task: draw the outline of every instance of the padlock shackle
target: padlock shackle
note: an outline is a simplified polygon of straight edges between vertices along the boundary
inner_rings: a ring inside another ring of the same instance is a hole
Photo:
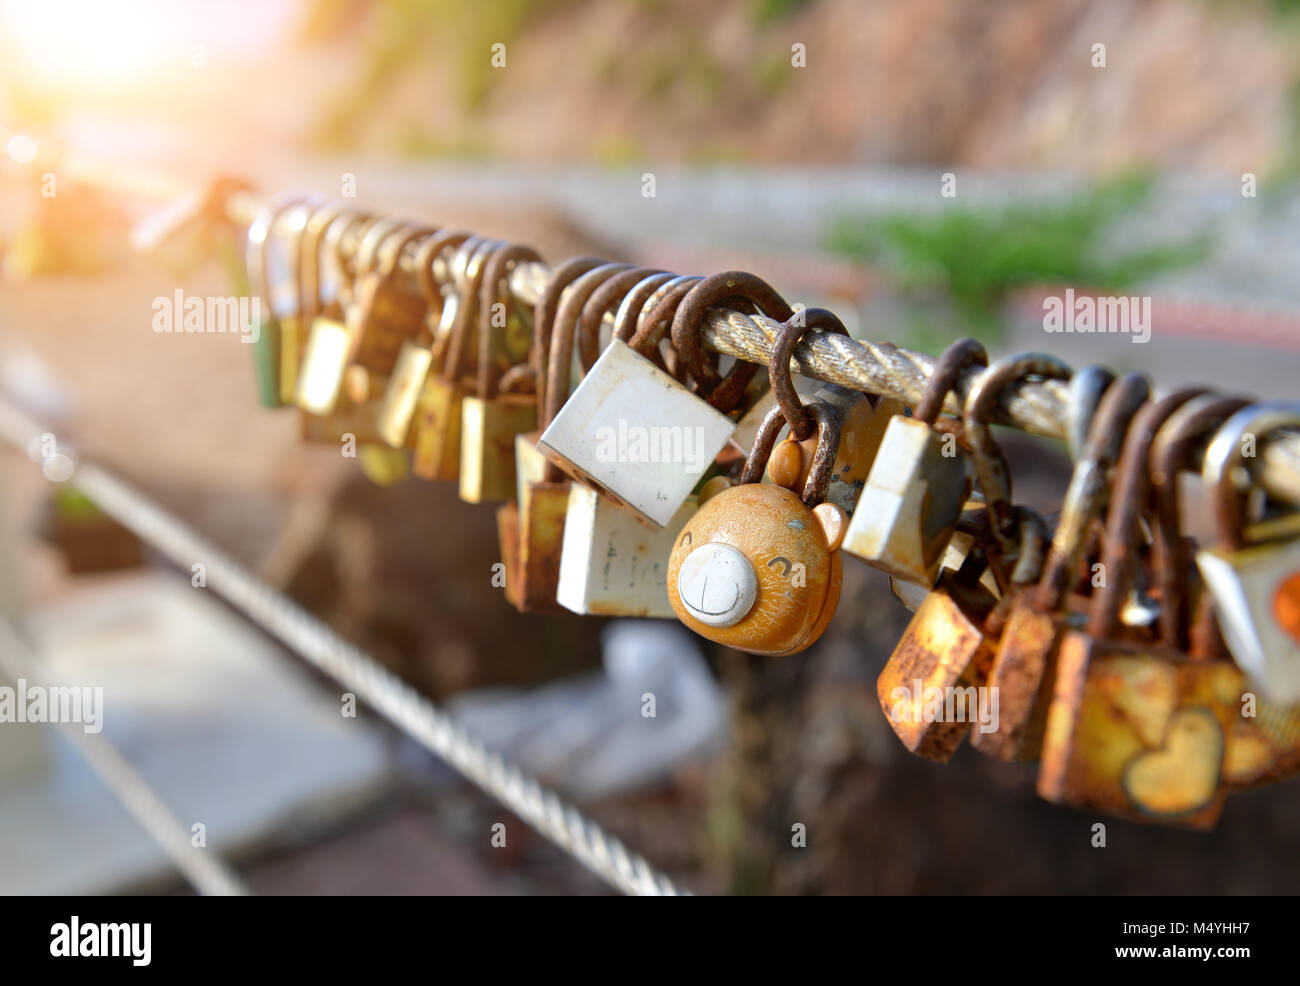
[[[848,331],[838,317],[825,308],[800,309],[788,320],[781,323],[777,328],[768,368],[770,385],[776,400],[790,426],[792,436],[799,442],[811,437],[816,427],[815,419],[801,401],[793,383],[790,366],[796,344],[810,331],[842,334],[848,337]]]
[[[829,403],[816,398],[803,406],[817,420],[818,440],[801,498],[808,507],[816,507],[824,501],[833,472],[840,439],[840,424],[838,415]],[[789,423],[779,403],[769,410],[758,430],[739,481],[740,485],[760,483],[777,438],[783,428]]]
[[[1102,396],[1115,380],[1115,373],[1107,367],[1097,364],[1092,364],[1076,370],[1067,385],[1066,430],[1066,444],[1071,461],[1077,461],[1083,453],[1088,434]]]
[[[625,263],[602,263],[578,275],[562,293],[550,336],[545,404],[545,426],[553,420],[569,397],[572,363],[578,322],[586,303],[597,288],[611,278],[633,266]]]
[[[1001,555],[1012,554],[1015,519],[1013,510],[1010,474],[1003,455],[992,434],[990,418],[1001,396],[1012,384],[1030,376],[1063,380],[1072,376],[1069,365],[1048,354],[1030,352],[1008,356],[994,363],[978,376],[968,391],[963,410],[963,432],[970,450],[980,488],[984,495],[990,521],[989,527]]]
[[[686,296],[673,314],[671,330],[672,345],[690,376],[702,392],[701,396],[714,408],[725,413],[739,404],[758,369],[758,364],[737,359],[725,377],[721,377],[705,356],[700,334],[709,310],[726,302],[748,302],[756,312],[779,322],[788,322],[796,314],[787,301],[767,282],[751,273],[740,271],[727,271],[704,278]]]
[[[424,240],[416,254],[414,264],[419,285],[427,306],[426,326],[429,330],[431,348],[437,344],[437,332],[429,324],[428,316],[435,311],[442,312],[446,300],[434,270],[435,266],[444,252],[451,249],[458,249],[472,235],[465,231],[443,229]]]
[[[327,241],[328,232],[337,224],[346,219],[346,227],[370,219],[369,215],[354,208],[348,202],[336,201],[323,205],[312,211],[308,217],[298,241],[299,266],[298,270],[302,317],[305,324],[316,316],[324,305],[321,295],[321,248]]]
[[[952,392],[961,374],[967,367],[976,365],[988,367],[988,357],[985,347],[976,339],[967,337],[957,340],[948,346],[939,357],[914,412],[914,418],[929,426],[934,426],[940,414],[947,395]]]
[[[468,337],[476,319],[480,285],[484,271],[483,257],[500,245],[501,241],[484,237],[472,236],[463,242],[457,251],[452,265],[453,279],[456,284],[458,299],[454,320],[449,335],[447,350],[441,375],[444,381],[454,384],[465,375],[465,354],[471,350]]]
[[[355,253],[354,281],[359,283],[366,276],[376,271],[380,247],[388,237],[403,229],[408,225],[404,220],[391,217],[379,218],[369,226],[362,237]]]
[[[1182,535],[1178,473],[1191,465],[1192,455],[1205,435],[1249,402],[1245,398],[1225,397],[1203,388],[1205,392],[1194,397],[1178,408],[1158,430],[1148,455],[1148,468],[1152,497],[1157,521],[1155,546],[1158,560],[1155,570],[1156,583],[1161,597],[1179,600],[1175,607],[1162,606],[1159,619],[1161,641],[1182,650],[1188,645],[1188,623],[1185,608],[1189,596],[1188,569],[1189,561]]]
[[[553,269],[534,307],[534,348],[532,358],[538,407],[539,425],[544,428],[549,422],[546,417],[546,402],[552,329],[563,293],[569,284],[588,271],[605,263],[601,258],[579,256],[570,259]]]
[[[592,294],[584,306],[580,317],[577,344],[580,362],[584,373],[589,372],[600,354],[600,335],[605,316],[635,287],[651,277],[668,273],[657,268],[631,267],[601,284]]]
[[[249,227],[246,244],[245,261],[249,276],[257,278],[258,292],[267,306],[269,317],[276,318],[270,275],[269,250],[274,234],[274,226],[288,213],[305,206],[310,207],[319,201],[315,196],[298,193],[290,193],[275,198],[261,209]],[[300,310],[301,308],[301,288],[296,267],[292,272]]]
[[[1132,582],[1139,531],[1139,521],[1149,501],[1150,479],[1148,463],[1152,446],[1160,429],[1178,409],[1204,392],[1204,388],[1188,387],[1171,393],[1142,407],[1132,419],[1124,438],[1102,537],[1100,559],[1105,576],[1103,584],[1097,588],[1089,610],[1087,631],[1092,637],[1113,638],[1120,624],[1122,607]],[[1176,595],[1161,593],[1160,606],[1181,612],[1185,604],[1185,585],[1179,583],[1172,590]],[[1173,560],[1161,550],[1156,556],[1154,567],[1158,577],[1163,574],[1159,570]]]
[[[408,223],[383,240],[379,245],[377,251],[377,272],[387,281],[399,276],[401,257],[413,244],[420,243],[437,235],[440,231],[440,227],[415,223]]]
[[[613,337],[630,345],[637,332],[639,318],[649,300],[663,287],[674,281],[679,280],[680,276],[669,272],[647,275],[630,289],[623,297],[615,314]]]
[[[668,278],[653,291],[633,314],[635,327],[631,337],[627,340],[630,347],[646,358],[652,358],[659,353],[659,345],[683,299],[704,278],[697,275],[679,275]],[[674,348],[674,358],[680,366],[680,356]]]
[[[480,290],[479,352],[476,383],[477,395],[483,399],[492,399],[498,396],[501,377],[504,370],[500,362],[506,355],[506,329],[512,297],[507,284],[510,267],[522,262],[544,263],[542,256],[530,246],[519,244],[503,244],[493,250],[486,263]],[[507,317],[497,326],[493,310],[497,303],[505,306]]]
[[[338,222],[342,216],[327,224],[322,234],[321,247],[326,250],[339,273],[339,305],[343,306],[355,297],[355,277],[356,265],[345,253],[343,248],[345,237],[355,228],[360,227],[362,237],[367,230],[380,220],[376,215],[366,212],[350,214],[347,222]]]
[[[1118,458],[1131,422],[1149,397],[1150,385],[1144,374],[1128,373],[1112,384],[1104,393],[1099,403],[1081,454],[1072,473],[1043,572],[1035,591],[1035,603],[1045,611],[1056,611],[1070,588],[1080,560],[1088,546],[1094,521],[1100,517],[1107,501],[1108,479],[1111,467]]]
[[[1228,550],[1237,551],[1247,546],[1244,530],[1246,525],[1246,491],[1237,485],[1234,473],[1237,468],[1245,469],[1244,438],[1253,436],[1257,448],[1268,433],[1281,429],[1300,429],[1300,403],[1283,401],[1252,403],[1238,410],[1220,425],[1206,449],[1202,466],[1202,476],[1213,495],[1220,536]]]

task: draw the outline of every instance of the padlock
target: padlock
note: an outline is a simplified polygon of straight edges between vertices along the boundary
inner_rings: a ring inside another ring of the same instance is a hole
[[[470,351],[471,331],[477,312],[477,295],[483,259],[497,242],[478,237],[469,237],[457,248],[451,267],[451,277],[455,287],[453,320],[446,342],[441,368],[429,374],[419,399],[414,424],[416,430],[413,471],[419,477],[435,481],[449,481],[458,479],[461,464],[462,400],[474,389],[466,362]]]
[[[891,728],[910,752],[931,760],[946,762],[970,731],[972,722],[994,723],[995,707],[988,704],[991,692],[982,686],[993,657],[995,640],[987,635],[984,627],[996,604],[996,599],[978,580],[984,566],[980,551],[972,550],[959,570],[941,572],[936,585],[921,603],[877,680],[877,695]]]
[[[668,563],[667,584],[670,606],[684,625],[712,641],[755,654],[779,656],[801,652],[817,640],[829,624],[839,600],[842,576],[840,549],[847,521],[841,509],[822,500],[836,452],[838,421],[828,404],[807,404],[825,440],[801,496],[782,487],[760,481],[778,432],[788,423],[780,406],[774,408],[761,428],[739,483],[703,502],[677,535]]]
[[[983,753],[1010,761],[1036,760],[1045,723],[1056,649],[1066,626],[1068,597],[1078,579],[1078,569],[1106,500],[1107,476],[1117,457],[1127,426],[1149,394],[1149,385],[1141,374],[1128,374],[1112,385],[1101,399],[1086,442],[1073,471],[1042,575],[1034,588],[1007,598],[1006,612],[987,685],[999,692],[999,728],[973,737],[971,745]],[[990,441],[986,416],[1007,384],[1030,373],[1039,375],[1068,374],[1056,361],[1040,362],[1034,355],[1001,361],[971,391],[964,420],[965,432],[980,465],[987,461],[979,451]],[[996,530],[998,504],[1004,494],[992,492],[1002,481],[989,479],[977,468],[990,510],[990,528]]]
[[[432,270],[444,252],[457,248],[469,238],[468,233],[443,229],[426,239],[421,245],[415,260],[417,275],[427,307],[422,330],[416,337],[402,342],[394,368],[389,378],[378,415],[380,432],[386,444],[394,448],[415,448],[418,430],[414,423],[421,396],[431,372],[439,371],[457,309],[454,294],[445,298]]]
[[[333,203],[311,211],[298,241],[298,287],[301,299],[301,313],[297,326],[290,326],[290,331],[281,333],[279,390],[281,402],[288,405],[295,405],[298,380],[303,363],[310,330],[319,316],[343,321],[343,308],[339,305],[337,284],[325,285],[321,272],[329,265],[322,264],[321,251],[338,252],[343,234],[359,226],[373,221],[372,217],[354,210],[344,203]]]
[[[1217,430],[1204,455],[1203,478],[1214,492],[1220,527],[1220,543],[1197,552],[1196,563],[1211,593],[1225,643],[1240,668],[1268,701],[1281,704],[1300,703],[1300,541],[1292,515],[1281,523],[1248,525],[1245,493],[1236,483],[1235,470],[1246,470],[1244,446],[1262,444],[1266,436],[1275,431],[1300,427],[1300,403],[1270,402],[1249,406],[1235,413]]]
[[[300,208],[308,200],[302,196],[287,196],[279,199],[261,209],[249,227],[247,239],[246,264],[250,279],[256,279],[260,301],[257,334],[253,349],[259,400],[265,408],[282,406],[280,389],[282,337],[286,321],[293,320],[296,326],[301,303],[297,285],[297,268],[286,265],[282,257],[274,272],[270,255],[275,224],[287,213]]]
[[[1202,828],[1212,827],[1220,812],[1225,794],[1224,771],[1230,733],[1242,691],[1243,677],[1230,661],[1200,661],[1158,643],[1140,639],[1120,624],[1117,603],[1131,586],[1133,569],[1127,552],[1139,538],[1139,521],[1147,490],[1145,475],[1152,436],[1170,410],[1168,398],[1145,409],[1129,429],[1102,539],[1101,561],[1107,585],[1092,595],[1086,629],[1068,629],[1060,641],[1052,693],[1043,740],[1037,790],[1045,799],[1133,819]]]
[[[507,281],[512,267],[521,263],[542,262],[541,256],[529,246],[503,245],[493,251],[485,265],[479,300],[479,352],[475,393],[462,399],[462,430],[459,496],[463,501],[477,503],[507,500],[516,495],[515,437],[537,429],[536,394],[511,394],[501,391],[501,376],[511,365],[506,342],[508,320],[517,316]]]
[[[653,527],[675,526],[677,515],[737,426],[733,420],[652,363],[647,355],[660,341],[649,331],[640,334],[638,349],[614,337],[541,436],[541,447],[564,471],[606,495]],[[726,287],[763,308],[783,311],[789,306],[766,284],[753,277],[742,284],[729,283]],[[605,283],[621,283],[631,271],[618,271]],[[712,291],[711,278],[692,286],[694,290]],[[599,322],[584,310],[583,325]],[[685,305],[692,295],[690,291],[680,304]]]
[[[555,599],[565,608],[577,613],[650,618],[672,618],[665,582],[667,562],[678,526],[655,530],[603,492],[580,482],[569,486]],[[581,380],[570,399],[564,401],[561,381],[569,379],[576,333],[588,311],[590,302],[601,285],[625,272],[624,265],[601,265],[579,276],[565,292],[560,304],[549,357],[548,410],[557,414],[547,427],[549,431],[587,381]],[[683,522],[693,513],[697,501],[690,497],[680,505],[675,518]]]
[[[392,372],[402,344],[416,336],[424,326],[428,302],[423,294],[411,292],[401,268],[401,259],[409,248],[437,233],[430,227],[391,221],[382,221],[370,227],[358,248],[356,302],[347,312],[347,322],[350,340],[349,363],[363,367],[384,378]]]
[[[322,246],[325,252],[327,264],[336,269],[335,301],[322,307],[312,320],[295,383],[294,402],[307,415],[329,417],[347,403],[343,399],[343,388],[351,347],[350,335],[346,322],[346,313],[354,302],[354,294],[347,286],[346,267],[343,255],[343,234],[357,225],[346,215],[347,221],[330,222],[324,231]],[[316,297],[324,290],[323,280],[317,272]],[[312,431],[311,426],[304,422],[303,429],[304,439]],[[366,217],[362,223],[373,225]]]
[[[974,339],[961,339],[949,346],[938,361],[913,418],[896,415],[890,418],[845,536],[845,550],[898,578],[931,587],[935,583],[946,546],[952,537],[971,486],[967,460],[953,435],[941,433],[935,426],[946,396],[966,366],[988,364],[984,348]]]
[[[1250,402],[1207,392],[1181,406],[1158,431],[1149,456],[1155,523],[1153,551],[1156,573],[1154,592],[1161,603],[1158,627],[1160,642],[1166,647],[1187,651],[1196,661],[1228,658],[1207,594],[1196,575],[1192,537],[1188,536],[1186,492],[1195,489],[1198,501],[1191,509],[1200,510],[1205,486],[1199,471],[1193,477],[1187,470],[1203,436]],[[1275,782],[1300,772],[1300,704],[1272,704],[1255,695],[1248,703],[1244,695],[1228,734],[1224,768],[1224,784],[1230,791],[1248,789]]]
[[[498,529],[506,572],[506,594],[510,602],[522,612],[544,612],[562,609],[556,598],[570,483],[537,447],[540,431],[516,437],[516,502],[509,502],[498,509]],[[534,308],[534,349],[531,355],[533,385],[540,426],[548,425],[545,394],[557,393],[561,404],[569,392],[570,363],[550,363],[549,348],[558,341],[572,352],[574,326],[571,305],[564,313],[566,321],[555,326],[562,300],[569,285],[602,263],[594,258],[581,257],[568,260],[553,270]],[[553,368],[555,379],[547,379]]]

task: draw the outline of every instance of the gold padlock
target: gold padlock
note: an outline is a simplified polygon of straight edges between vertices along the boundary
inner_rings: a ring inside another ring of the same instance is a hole
[[[312,211],[307,218],[299,242],[299,289],[302,299],[299,323],[281,336],[279,389],[282,402],[289,405],[294,404],[310,330],[317,318],[322,316],[339,321],[343,320],[343,310],[339,305],[337,283],[325,284],[322,279],[322,248],[337,252],[343,233],[373,220],[371,216],[355,211],[343,203],[332,203]]]
[[[913,418],[891,416],[845,536],[845,550],[898,578],[929,587],[935,583],[945,550],[954,532],[970,489],[968,465],[954,435],[941,433],[935,427],[946,396],[967,366],[988,364],[984,348],[974,339],[961,339],[949,346],[938,361]]]
[[[475,393],[462,399],[462,425],[460,479],[460,499],[473,503],[508,500],[516,493],[515,437],[537,429],[536,395],[503,393],[500,386],[503,373],[511,367],[507,351],[507,323],[515,314],[508,279],[514,265],[543,260],[534,249],[521,245],[502,245],[492,252],[486,264],[479,298],[479,352]]]
[[[497,242],[478,237],[469,237],[463,241],[453,257],[451,276],[455,286],[454,317],[446,339],[441,369],[428,375],[418,403],[415,420],[416,433],[413,470],[418,477],[435,481],[449,481],[458,479],[461,461],[462,401],[474,388],[466,362],[471,349],[471,329],[477,313],[477,295],[483,259]]]
[[[302,298],[298,279],[299,265],[285,263],[282,257],[278,271],[273,271],[271,257],[275,226],[285,214],[301,208],[309,200],[302,196],[287,196],[265,206],[249,226],[246,251],[246,266],[250,279],[256,281],[259,297],[256,341],[253,349],[259,398],[264,407],[282,406],[280,384],[285,335],[293,336],[300,330]]]
[[[393,371],[402,343],[414,338],[422,328],[428,303],[425,297],[408,289],[401,268],[401,259],[408,249],[435,234],[437,230],[423,226],[392,221],[380,221],[367,230],[358,250],[356,304],[349,309],[347,322],[350,339],[349,363],[360,366],[384,379]]]
[[[988,681],[989,687],[997,689],[1001,700],[999,729],[976,736],[971,744],[983,753],[1009,761],[1037,759],[1052,683],[1051,674],[1058,644],[1066,625],[1066,603],[1079,578],[1078,569],[1106,500],[1108,472],[1118,455],[1127,426],[1149,394],[1148,384],[1142,374],[1128,374],[1108,388],[1095,413],[1087,440],[1074,469],[1042,576],[1032,589],[1006,598],[1007,613]],[[1032,358],[1001,362],[989,370],[989,380],[972,389],[966,420],[967,437],[973,448],[983,444],[987,427],[984,417],[1008,382],[1032,373],[1057,372],[1055,360],[1044,364]],[[1162,409],[1167,415],[1178,403],[1171,400]],[[991,516],[991,526],[996,530],[997,520]]]
[[[379,428],[384,441],[393,448],[415,448],[417,441],[416,413],[430,374],[439,372],[457,310],[456,295],[445,296],[433,272],[444,253],[459,247],[470,237],[468,233],[443,229],[426,239],[421,245],[415,260],[417,275],[427,307],[422,330],[415,338],[403,341],[392,374],[388,379],[379,414]]]
[[[339,409],[351,345],[345,314],[353,302],[354,296],[348,285],[346,262],[343,253],[344,233],[359,224],[345,214],[346,221],[332,221],[325,228],[323,245],[333,281],[335,301],[322,305],[320,313],[313,318],[295,384],[294,403],[309,416],[328,417]],[[323,280],[314,266],[312,272],[317,274],[317,295],[324,290]],[[360,224],[372,224],[370,217],[362,217]],[[304,438],[311,428],[304,422]]]

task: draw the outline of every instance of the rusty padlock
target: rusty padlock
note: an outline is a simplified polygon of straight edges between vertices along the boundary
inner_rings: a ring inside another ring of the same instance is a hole
[[[1102,541],[1101,563],[1106,574],[1105,591],[1093,592],[1086,629],[1068,629],[1061,639],[1042,749],[1037,792],[1046,799],[1132,819],[1204,828],[1216,822],[1225,796],[1224,769],[1230,731],[1242,690],[1242,675],[1230,661],[1203,661],[1138,636],[1119,621],[1120,604],[1131,584],[1134,568],[1128,550],[1139,538],[1139,521],[1146,498],[1145,474],[1152,434],[1171,406],[1149,405],[1127,432],[1116,490],[1111,500]]]
[[[1085,444],[1076,463],[1040,580],[1032,589],[1006,599],[1007,614],[988,679],[988,687],[999,689],[1000,721],[998,730],[978,736],[971,744],[983,753],[1009,761],[1037,759],[1052,685],[1052,673],[1057,647],[1066,626],[1068,596],[1077,584],[1079,563],[1084,557],[1106,501],[1108,473],[1117,458],[1126,427],[1150,392],[1144,376],[1130,373],[1110,386],[1100,401]],[[1058,372],[1056,361],[1044,365],[1033,358],[1000,364],[989,372],[1006,368],[1006,372],[991,378],[988,388],[976,387],[968,404],[967,434],[974,447],[982,443],[987,425],[980,425],[1005,382],[1031,373]],[[991,516],[991,524],[996,530],[997,520]]]

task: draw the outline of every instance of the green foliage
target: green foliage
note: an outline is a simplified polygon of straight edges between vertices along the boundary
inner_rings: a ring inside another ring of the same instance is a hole
[[[766,25],[789,18],[801,8],[809,4],[812,0],[751,0],[750,6],[752,19],[758,24]]]
[[[828,232],[828,246],[837,253],[878,265],[890,272],[904,291],[918,296],[943,297],[969,325],[970,333],[990,339],[997,336],[999,307],[1010,292],[1021,286],[1038,283],[1071,283],[1099,290],[1122,290],[1160,273],[1194,264],[1206,256],[1210,245],[1206,236],[1134,250],[1115,250],[1112,244],[1114,223],[1139,208],[1151,191],[1149,177],[1126,177],[1092,187],[1075,198],[1058,203],[1016,205],[991,211],[949,206],[932,215],[894,214],[875,219],[841,217]]]

